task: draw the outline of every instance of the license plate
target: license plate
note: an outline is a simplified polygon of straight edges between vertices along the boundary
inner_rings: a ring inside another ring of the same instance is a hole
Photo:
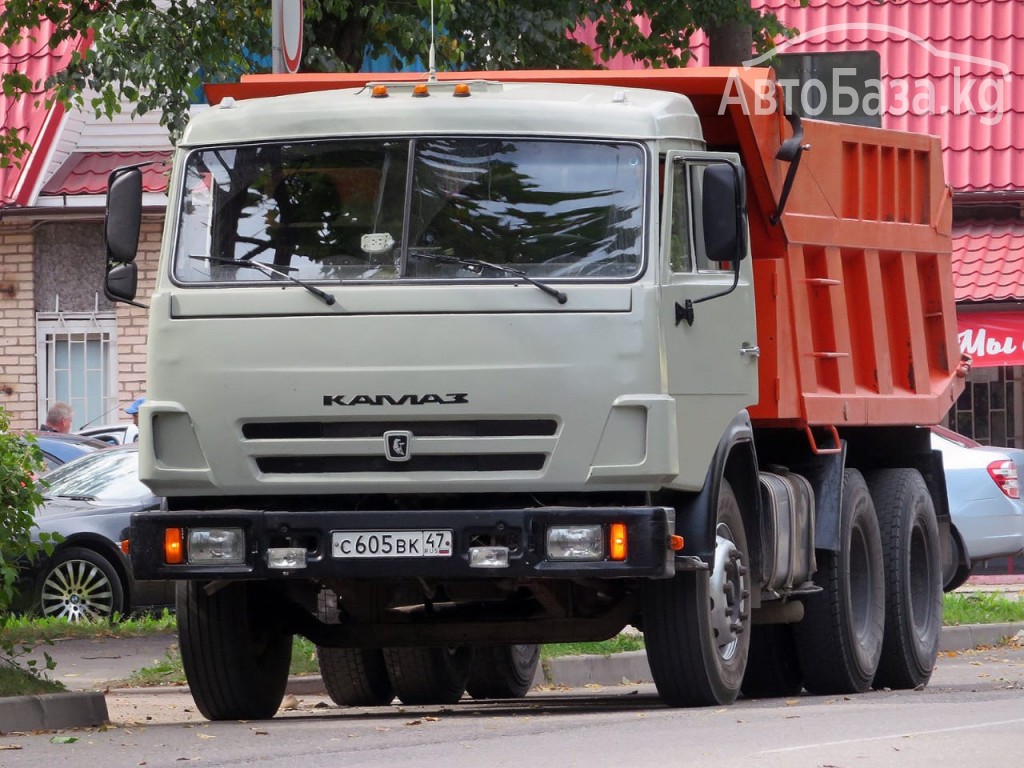
[[[335,558],[383,558],[450,557],[452,552],[452,530],[406,530],[404,531],[336,531],[332,533],[332,553]]]

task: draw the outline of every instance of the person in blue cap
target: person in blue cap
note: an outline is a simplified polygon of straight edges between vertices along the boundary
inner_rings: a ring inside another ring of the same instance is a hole
[[[144,397],[139,397],[123,409],[126,413],[132,416],[133,422],[137,427],[138,424],[138,414],[140,406],[145,402],[146,398]]]

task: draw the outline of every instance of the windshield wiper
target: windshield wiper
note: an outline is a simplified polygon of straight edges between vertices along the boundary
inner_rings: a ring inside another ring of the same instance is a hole
[[[442,263],[458,264],[467,268],[474,272],[480,273],[485,268],[516,277],[525,282],[533,285],[545,293],[555,298],[559,304],[565,304],[568,296],[563,292],[553,287],[536,280],[523,271],[515,268],[494,264],[483,260],[472,258],[462,258],[412,247],[408,251],[409,256]]]
[[[300,286],[323,301],[326,305],[330,306],[336,303],[336,298],[332,295],[293,276],[283,271],[260,262],[248,261],[239,261],[224,258],[189,255],[190,259],[229,266],[253,268],[269,276],[280,277]]]

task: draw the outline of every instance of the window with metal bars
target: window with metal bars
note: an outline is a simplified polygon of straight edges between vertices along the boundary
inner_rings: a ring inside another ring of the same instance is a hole
[[[38,422],[43,423],[49,406],[58,401],[68,403],[74,410],[72,432],[88,425],[120,421],[117,396],[116,321],[114,313],[38,313],[37,318],[37,376],[39,397]]]

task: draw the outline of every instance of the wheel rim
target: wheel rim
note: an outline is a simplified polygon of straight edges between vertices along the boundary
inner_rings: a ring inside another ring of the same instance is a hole
[[[856,637],[861,641],[866,641],[871,631],[873,614],[872,609],[873,581],[869,546],[863,530],[857,525],[851,532],[849,558],[849,575],[851,623]]]
[[[913,528],[911,535],[909,564],[910,568],[910,605],[914,629],[919,638],[925,638],[933,620],[934,601],[931,582],[933,567],[929,553],[925,532],[921,526],[917,525]]]
[[[742,555],[734,544],[732,532],[725,523],[720,523],[717,529],[714,568],[710,576],[710,612],[711,626],[720,657],[724,660],[729,660],[734,656],[739,645],[739,636],[743,630],[743,620],[746,613],[746,600],[749,593],[746,582],[747,574]]]
[[[113,612],[113,587],[108,577],[96,564],[83,560],[69,560],[59,564],[49,573],[42,586],[41,595],[41,605],[44,616],[62,618],[74,622],[109,617]]]

